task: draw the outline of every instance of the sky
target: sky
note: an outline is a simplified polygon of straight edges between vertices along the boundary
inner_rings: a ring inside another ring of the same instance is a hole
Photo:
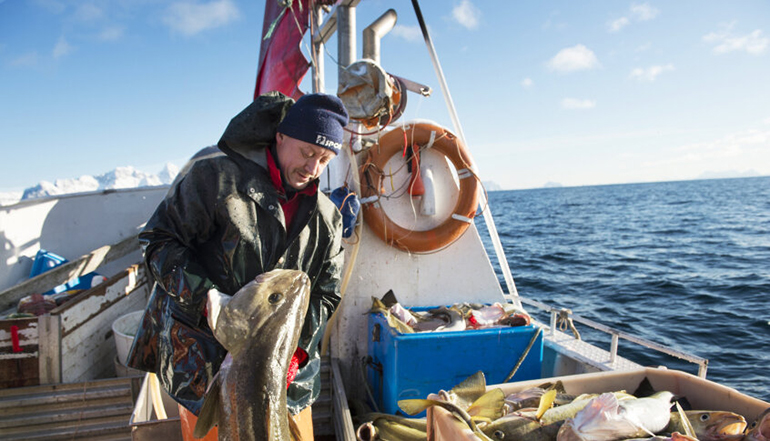
[[[467,143],[484,181],[492,181],[505,189],[538,188],[550,183],[575,186],[770,174],[770,3],[765,0],[717,1],[542,1],[423,0],[420,4]],[[255,82],[265,1],[225,0],[0,0],[0,191],[18,191],[44,181],[101,174],[125,165],[155,174],[168,162],[181,166],[198,149],[216,143],[230,119],[251,102]],[[362,0],[357,9],[357,33],[391,7],[399,13],[396,27],[382,39],[382,67],[388,72],[433,87],[430,98],[409,94],[404,120],[427,118],[456,131],[410,0]],[[326,93],[336,93],[336,39],[330,39],[325,61]],[[303,90],[312,91],[307,75]]]

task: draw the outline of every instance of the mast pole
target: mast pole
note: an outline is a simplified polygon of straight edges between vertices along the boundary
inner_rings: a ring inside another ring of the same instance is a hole
[[[314,93],[322,93],[325,87],[324,80],[324,59],[323,55],[324,41],[323,39],[317,39],[313,38],[311,46],[313,51],[312,58],[312,84]],[[311,22],[311,28],[318,32],[323,24],[324,14],[323,6],[319,4],[315,4],[310,18]]]

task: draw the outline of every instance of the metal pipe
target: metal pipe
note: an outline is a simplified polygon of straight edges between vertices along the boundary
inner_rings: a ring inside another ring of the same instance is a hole
[[[614,364],[616,362],[619,342],[619,338],[618,334],[614,333],[613,332],[611,341],[610,358],[610,364]]]
[[[341,75],[342,71],[355,61],[356,45],[355,34],[356,22],[355,5],[346,5],[340,4],[337,8],[337,25],[338,47],[338,79]]]
[[[393,9],[389,9],[363,31],[363,58],[372,59],[375,63],[380,64],[380,41],[382,37],[392,30],[396,23],[397,19],[397,12]]]
[[[313,92],[318,93],[323,92],[325,88],[324,75],[324,60],[323,53],[324,41],[322,38],[316,39],[314,38],[311,46],[313,51],[312,56],[313,67],[312,70],[312,76]],[[314,6],[314,14],[312,14],[313,25],[315,29],[320,30],[323,23],[324,15],[324,10],[322,5],[318,4]]]

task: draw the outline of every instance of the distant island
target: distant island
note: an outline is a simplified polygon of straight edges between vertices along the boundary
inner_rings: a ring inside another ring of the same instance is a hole
[[[561,183],[549,181],[550,182],[546,182],[543,186],[543,188],[559,188],[564,186]]]
[[[482,181],[482,184],[486,190],[487,191],[502,191],[503,189],[500,185],[493,181]]]

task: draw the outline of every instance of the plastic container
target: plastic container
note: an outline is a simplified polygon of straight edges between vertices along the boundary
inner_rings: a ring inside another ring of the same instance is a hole
[[[517,383],[495,384],[488,383],[487,389],[500,388],[506,395],[517,392],[548,382],[562,381],[567,394],[574,395],[585,393],[599,393],[623,390],[633,393],[646,377],[655,392],[667,390],[679,397],[686,397],[693,409],[729,411],[742,415],[750,425],[765,409],[770,408],[770,403],[758,399],[741,393],[736,390],[708,380],[680,371],[663,368],[642,368],[637,370],[627,371],[614,371],[564,376]],[[427,419],[432,438],[437,441],[462,439],[457,432],[457,427],[449,423],[454,419],[443,408],[433,407],[429,410]]]
[[[449,390],[478,371],[484,371],[487,384],[502,383],[518,361],[537,329],[534,325],[453,332],[426,332],[410,334],[401,334],[390,328],[382,314],[369,314],[368,353],[372,360],[367,369],[367,379],[380,411],[392,414],[402,414],[397,403],[401,399],[424,398],[441,390]],[[511,381],[519,381],[540,378],[543,353],[542,332],[535,342]]]
[[[63,284],[59,285],[43,294],[47,295],[58,294],[63,292],[75,290],[81,291],[89,289],[105,281],[105,277],[95,272],[91,272],[78,277],[76,277]]]
[[[115,339],[118,361],[121,365],[125,365],[129,351],[133,343],[135,334],[144,311],[135,311],[122,316],[115,320],[112,325],[112,328]]]
[[[29,278],[32,278],[69,261],[66,258],[47,251],[48,250],[41,249],[36,254],[30,273]]]

